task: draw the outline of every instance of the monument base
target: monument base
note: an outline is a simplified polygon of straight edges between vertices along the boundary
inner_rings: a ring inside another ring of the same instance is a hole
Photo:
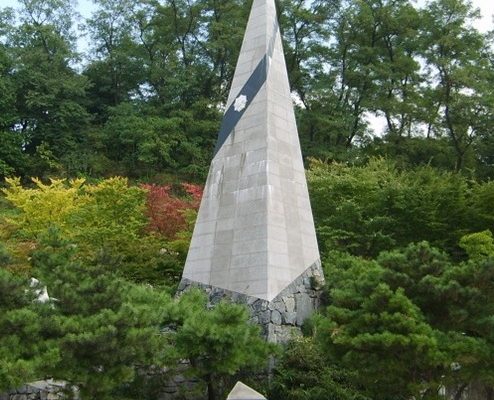
[[[192,288],[198,288],[202,290],[208,295],[209,301],[213,306],[223,299],[228,299],[236,303],[246,305],[251,313],[251,322],[257,324],[261,327],[263,336],[269,341],[275,343],[286,343],[295,335],[300,335],[300,329],[304,322],[321,304],[322,289],[324,282],[323,274],[320,261],[310,267],[271,301],[266,300],[197,282],[183,278],[177,290],[177,297]]]

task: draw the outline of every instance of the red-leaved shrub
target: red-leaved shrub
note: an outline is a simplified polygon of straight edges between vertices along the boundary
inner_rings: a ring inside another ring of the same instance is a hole
[[[149,220],[148,227],[149,231],[155,231],[171,240],[176,238],[177,233],[181,232],[187,228],[187,222],[185,216],[185,212],[190,209],[197,210],[200,204],[203,191],[202,186],[186,183],[182,183],[182,187],[188,195],[182,197],[173,194],[172,185],[163,185],[145,184],[141,187],[147,191],[146,214]]]

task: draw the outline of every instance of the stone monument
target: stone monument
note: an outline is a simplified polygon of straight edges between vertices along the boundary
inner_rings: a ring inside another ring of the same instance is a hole
[[[294,112],[274,0],[254,0],[212,162],[179,289],[179,294],[191,286],[202,287],[209,295],[212,303],[226,297],[248,305],[252,312],[252,320],[260,324],[269,340],[280,342],[287,341],[292,330],[296,330],[318,305],[323,277]]]
[[[234,387],[228,396],[226,400],[266,400],[266,398],[262,395],[248,386],[239,381]]]

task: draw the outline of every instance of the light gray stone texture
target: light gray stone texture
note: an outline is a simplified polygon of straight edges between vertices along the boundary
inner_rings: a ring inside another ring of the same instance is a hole
[[[226,400],[266,400],[266,397],[239,381],[234,387],[228,396]]]
[[[240,91],[260,61],[273,49],[266,66],[267,79],[238,122],[233,131],[219,150],[212,161],[182,279],[270,301],[276,297],[320,258],[318,249],[292,102],[274,0],[254,0],[237,66],[227,104],[227,110],[236,100]]]

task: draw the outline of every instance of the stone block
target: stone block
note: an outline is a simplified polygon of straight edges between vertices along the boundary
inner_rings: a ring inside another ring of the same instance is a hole
[[[269,324],[271,321],[271,311],[267,310],[265,311],[264,311],[260,314],[259,319],[260,324],[264,325],[265,324]]]
[[[282,299],[285,306],[287,312],[292,313],[295,311],[295,301],[294,297],[283,297]]]
[[[313,301],[307,293],[297,293],[295,296],[296,309],[297,319],[296,324],[299,326],[303,325],[304,321],[311,315],[314,309]]]
[[[272,311],[271,312],[271,322],[276,325],[281,325],[282,323],[282,315],[279,311],[275,310],[274,310]]]
[[[294,312],[287,312],[283,313],[283,322],[288,325],[296,325],[297,321],[297,314]]]
[[[280,299],[270,303],[270,308],[271,310],[275,310],[281,313],[285,312],[286,311],[286,307],[284,301],[283,303],[282,299]]]
[[[30,392],[28,385],[23,385],[23,386],[18,389],[17,388],[17,393],[20,394],[25,394],[33,392],[31,390]]]

